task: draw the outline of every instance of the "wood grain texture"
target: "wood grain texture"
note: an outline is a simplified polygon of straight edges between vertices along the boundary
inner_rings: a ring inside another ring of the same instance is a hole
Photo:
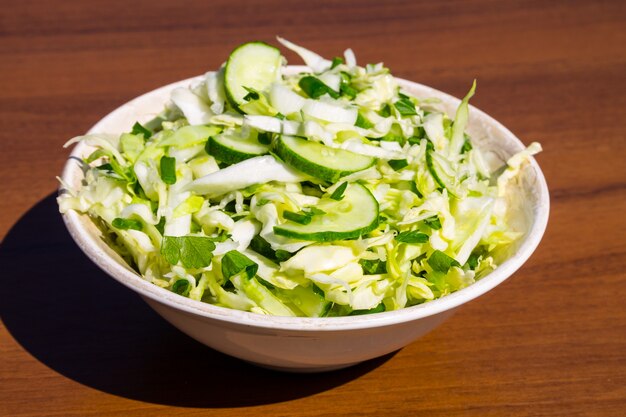
[[[6,1],[0,11],[0,233],[3,239],[0,248],[0,416],[247,416],[402,415],[422,416],[622,416],[626,413],[626,133],[624,122],[626,100],[626,4],[622,1],[537,1],[369,2],[189,1]],[[202,347],[161,320],[140,299],[97,270],[74,245],[63,226],[54,203],[55,180],[68,154],[61,146],[68,138],[82,133],[111,110],[144,91],[218,67],[233,47],[253,38],[272,42],[276,33],[330,57],[351,46],[360,62],[384,61],[397,76],[420,82],[461,97],[475,76],[480,81],[474,104],[499,120],[526,142],[541,141],[545,149],[538,159],[546,175],[553,200],[547,235],[529,262],[506,283],[463,308],[440,328],[395,354],[342,371],[318,375],[285,375],[262,370]]]

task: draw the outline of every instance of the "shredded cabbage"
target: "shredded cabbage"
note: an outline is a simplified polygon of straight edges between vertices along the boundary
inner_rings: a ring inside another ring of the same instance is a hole
[[[537,142],[507,160],[505,168],[490,174],[488,158],[473,144],[466,131],[471,114],[468,102],[475,90],[475,82],[452,119],[434,107],[431,99],[414,97],[401,90],[387,68],[380,64],[359,67],[352,49],[332,61],[279,37],[279,42],[302,57],[310,72],[284,76],[265,91],[252,92],[250,101],[238,107],[229,102],[223,69],[208,73],[192,86],[172,90],[171,100],[156,120],[119,135],[85,135],[70,140],[66,146],[82,141],[94,151],[83,160],[85,179],[76,189],[64,183],[58,201],[62,213],[72,210],[90,215],[102,228],[107,240],[144,279],[186,297],[216,305],[263,314],[311,316],[333,316],[379,312],[428,302],[466,287],[498,267],[498,252],[508,248],[526,232],[509,221],[516,199],[510,198],[522,168],[541,148]],[[339,149],[376,158],[375,165],[341,178],[336,184],[328,183],[300,172],[270,153],[233,163],[220,161],[206,151],[207,139],[228,129],[248,137],[264,137],[271,142],[280,134],[296,135]],[[359,238],[326,242],[296,239],[274,234],[274,227],[285,223],[288,212],[324,216],[313,211],[323,195],[335,192],[346,182],[358,182],[369,188],[380,207],[379,226]],[[327,94],[310,98],[298,83],[305,76],[317,77]],[[192,252],[200,248],[212,248],[210,255]]]

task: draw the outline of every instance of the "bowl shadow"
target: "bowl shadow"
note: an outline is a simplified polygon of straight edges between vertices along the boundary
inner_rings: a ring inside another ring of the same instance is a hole
[[[0,317],[13,338],[36,359],[60,374],[87,386],[122,397],[160,404],[191,407],[239,407],[275,403],[309,396],[341,385],[369,372],[387,361],[394,353],[346,369],[320,374],[290,374],[263,369],[215,351],[186,336],[157,315],[141,298],[98,269],[78,248],[65,228],[53,193],[34,206],[14,225],[0,245],[0,267],[2,271],[0,290]]]

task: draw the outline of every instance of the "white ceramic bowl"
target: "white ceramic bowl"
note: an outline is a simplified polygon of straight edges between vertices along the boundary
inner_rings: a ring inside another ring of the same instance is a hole
[[[526,226],[528,231],[518,244],[512,255],[493,272],[471,286],[432,302],[400,310],[370,315],[332,318],[300,318],[267,316],[224,308],[185,298],[143,280],[113,251],[100,238],[101,233],[88,217],[70,211],[62,217],[72,237],[89,258],[108,274],[143,297],[146,302],[165,319],[185,333],[204,344],[222,352],[265,367],[298,372],[313,372],[342,368],[398,350],[437,326],[458,307],[492,289],[513,274],[531,255],[541,240],[547,224],[549,209],[549,196],[544,176],[534,159],[523,171],[519,190],[523,207],[519,207],[518,226]],[[172,89],[190,84],[194,79],[189,79],[162,87],[139,97],[120,107],[98,122],[90,131],[112,133],[129,131],[135,121],[145,122],[160,112]],[[473,139],[482,149],[489,150],[502,161],[524,147],[512,133],[488,115],[473,107],[470,111],[470,125],[468,129]],[[400,86],[418,97],[438,97],[449,114],[453,114],[460,101],[444,93],[419,84],[399,79]],[[78,163],[70,157],[61,176],[65,182],[75,187],[79,185],[83,175]],[[84,157],[92,150],[80,143],[73,150],[72,157]],[[301,71],[304,67],[289,67],[288,72]]]

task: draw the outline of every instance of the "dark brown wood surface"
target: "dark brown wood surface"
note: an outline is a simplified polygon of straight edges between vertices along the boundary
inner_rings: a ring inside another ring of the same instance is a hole
[[[49,1],[4,0],[0,13],[0,283],[0,416],[157,416],[200,415],[225,416],[323,416],[327,415],[400,416],[625,416],[626,406],[626,4],[622,1],[537,1],[371,2],[187,1]],[[552,210],[547,233],[531,260],[507,282],[463,308],[440,328],[396,353],[343,371],[317,375],[290,375],[261,370],[203,347],[162,321],[139,298],[97,270],[74,245],[61,223],[54,200],[56,181],[68,153],[61,145],[69,138],[82,133],[111,110],[144,91],[218,67],[237,44],[257,39],[273,42],[278,34],[332,58],[351,46],[361,63],[383,61],[395,74],[462,97],[475,76],[480,84],[473,104],[500,120],[525,142],[540,141],[546,149],[538,157],[551,191]]]

